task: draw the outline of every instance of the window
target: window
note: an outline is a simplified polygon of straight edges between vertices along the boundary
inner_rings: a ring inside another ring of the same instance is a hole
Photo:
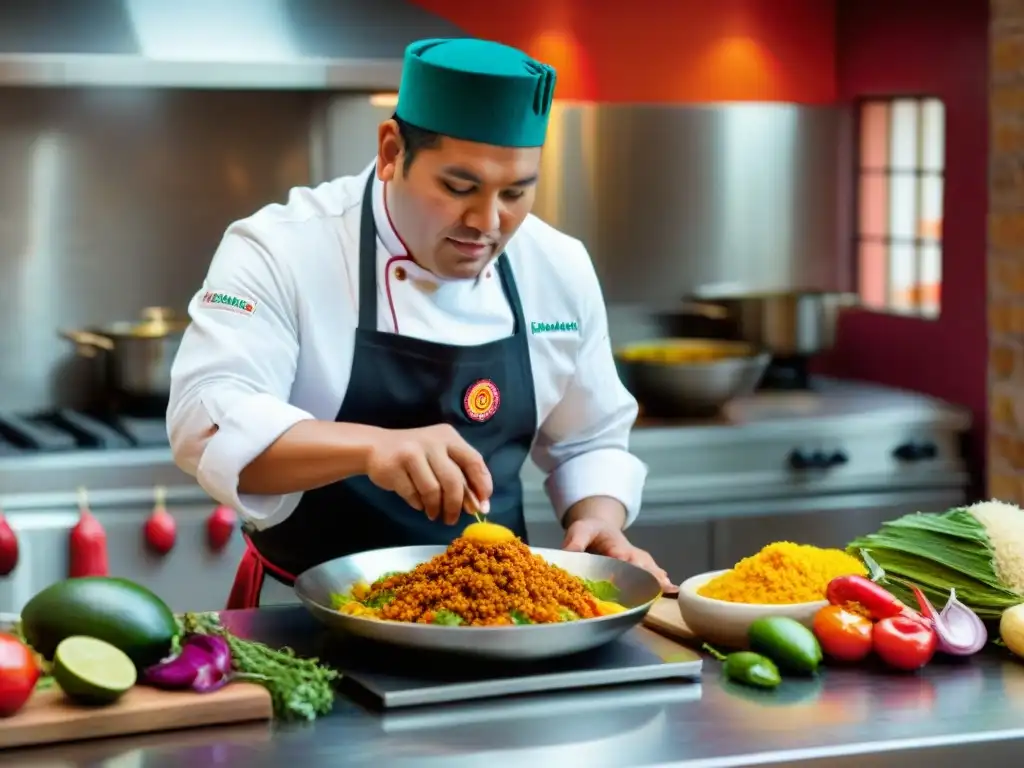
[[[942,271],[942,235],[945,141],[945,112],[942,102],[933,98],[866,99],[859,107],[859,132],[856,246],[859,292],[864,306],[872,310],[932,318],[938,317],[940,310]]]

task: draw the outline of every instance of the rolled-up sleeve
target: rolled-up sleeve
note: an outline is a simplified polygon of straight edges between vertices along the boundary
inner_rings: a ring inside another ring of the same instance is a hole
[[[627,510],[626,525],[630,525],[639,513],[647,466],[628,451],[629,435],[638,414],[637,402],[621,382],[614,361],[608,331],[607,314],[598,280],[589,257],[584,250],[577,276],[582,294],[580,332],[583,336],[573,379],[563,397],[541,425],[531,453],[534,461],[547,476],[545,489],[559,521],[574,504],[588,497],[607,496],[619,500]]]
[[[274,258],[269,243],[252,229],[237,224],[228,231],[215,254],[202,289],[193,298],[189,305],[190,324],[185,333],[172,368],[167,423],[172,450],[177,465],[195,478],[203,489],[219,502],[232,507],[256,527],[263,528],[285,519],[298,504],[301,493],[279,496],[245,495],[238,492],[239,476],[245,467],[297,422],[313,418],[311,414],[288,403],[295,376],[299,351],[294,282]]]

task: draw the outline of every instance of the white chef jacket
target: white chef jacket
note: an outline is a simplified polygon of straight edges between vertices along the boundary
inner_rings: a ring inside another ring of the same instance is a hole
[[[216,500],[235,509],[258,530],[281,522],[296,508],[303,494],[251,495],[238,493],[239,473],[296,422],[311,419],[334,421],[350,380],[358,313],[360,210],[367,174],[374,172],[375,162],[359,175],[292,190],[285,205],[273,204],[229,226],[215,254],[203,285],[188,305],[191,319],[172,368],[168,431],[175,461]],[[576,501],[601,494],[620,500],[627,510],[627,525],[637,518],[647,467],[628,451],[628,437],[638,412],[637,403],[620,381],[612,358],[602,293],[585,245],[529,215],[506,248],[523,306],[535,392],[537,428],[530,457],[547,476],[544,487],[559,520]],[[378,303],[377,330],[453,345],[479,345],[512,335],[514,320],[493,261],[476,280],[445,280],[418,266],[406,253],[385,209],[383,183],[377,178],[372,192],[378,234],[377,279]]]

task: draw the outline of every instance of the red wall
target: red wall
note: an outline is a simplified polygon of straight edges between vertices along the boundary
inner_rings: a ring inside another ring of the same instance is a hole
[[[946,109],[946,175],[943,230],[943,277],[940,319],[929,321],[860,312],[842,318],[837,346],[827,363],[829,372],[924,392],[971,408],[976,425],[972,441],[979,473],[984,459],[987,387],[986,252],[988,125],[988,4],[980,0],[839,0],[837,11],[837,88],[839,99],[845,102],[869,95],[926,94],[942,98]]]
[[[416,4],[455,23],[470,34],[511,44],[558,68],[557,98],[622,102],[700,102],[722,100],[767,100],[827,104],[835,100],[835,17],[833,0],[573,0],[519,0],[512,6],[497,6],[477,0],[412,0]]]

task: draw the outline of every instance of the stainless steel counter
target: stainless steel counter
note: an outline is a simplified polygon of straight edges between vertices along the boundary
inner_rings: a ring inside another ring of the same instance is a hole
[[[918,675],[893,674],[879,669],[829,669],[817,680],[793,680],[774,693],[761,693],[722,682],[717,664],[708,660],[703,685],[656,684],[410,710],[380,714],[340,696],[332,714],[310,725],[257,725],[85,743],[3,754],[4,764],[23,766],[165,767],[324,765],[367,766],[560,766],[572,761],[593,768],[605,766],[683,766],[707,768],[759,765],[786,765],[873,768],[877,766],[961,766],[971,758],[992,765],[1016,764],[1024,738],[1024,665],[994,651],[964,663],[934,663]],[[289,644],[302,654],[322,646],[323,634],[301,607],[225,614],[225,621],[239,633],[277,645]]]

